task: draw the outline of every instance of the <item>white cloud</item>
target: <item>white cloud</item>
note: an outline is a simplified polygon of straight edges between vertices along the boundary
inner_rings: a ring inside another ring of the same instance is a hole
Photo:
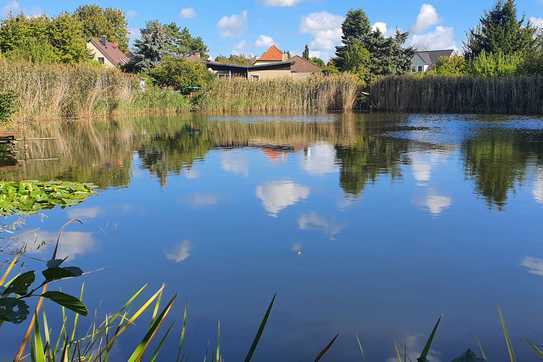
[[[414,153],[411,157],[411,167],[413,175],[418,184],[421,185],[426,184],[431,179],[432,167],[431,161],[426,157],[422,154],[418,153]]]
[[[196,17],[197,15],[196,10],[193,8],[192,8],[188,7],[190,8],[185,8],[181,9],[180,13],[180,17],[186,19],[191,19]]]
[[[318,214],[314,212],[310,213],[302,214],[298,220],[298,225],[301,230],[308,230],[315,229],[320,230],[327,235],[330,239],[334,240],[344,227],[338,224],[333,221],[329,220]]]
[[[11,15],[17,15],[22,12],[22,9],[19,2],[16,0],[10,0],[3,8],[3,9],[2,13],[4,17],[7,17]]]
[[[429,210],[432,215],[437,216],[447,209],[452,205],[452,197],[431,194],[427,196],[425,203],[425,207]]]
[[[378,30],[384,35],[388,34],[387,33],[388,29],[387,23],[383,22],[377,22],[373,24],[372,29],[374,31]]]
[[[534,183],[534,187],[532,192],[533,194],[534,199],[539,203],[543,205],[543,166],[542,168],[538,168],[536,176],[536,179]]]
[[[267,6],[286,7],[291,7],[297,5],[302,0],[263,0],[264,4],[269,5]]]
[[[522,266],[527,269],[527,271],[531,274],[532,274],[543,277],[543,260],[538,258],[531,257],[527,257],[521,262],[521,266]]]
[[[303,169],[310,174],[315,175],[322,175],[336,171],[338,167],[336,163],[336,150],[332,145],[323,143],[321,144],[316,144],[309,147],[307,153],[303,161]]]
[[[542,33],[543,31],[543,18],[531,17],[530,16],[529,20],[531,24],[537,28],[539,33]]]
[[[273,45],[275,44],[275,42],[271,36],[265,35],[260,35],[257,39],[255,43],[255,46],[261,48],[268,48]]]
[[[432,26],[436,25],[440,22],[440,18],[435,7],[429,4],[423,4],[420,10],[415,24],[412,30],[415,33],[419,33],[425,31]]]
[[[309,45],[311,51],[320,53],[323,58],[328,57],[333,53],[335,47],[341,43],[342,30],[341,28],[344,18],[341,16],[332,14],[328,12],[318,12],[316,13],[312,13],[307,16],[302,18],[300,29],[301,33],[311,35],[312,39]]]
[[[244,33],[247,28],[248,16],[248,12],[245,10],[238,14],[234,14],[230,16],[225,16],[221,18],[217,24],[220,34],[224,37],[234,37],[239,36]]]
[[[61,239],[57,256],[59,258],[67,258],[72,259],[85,254],[94,248],[96,241],[91,232],[64,232]],[[40,254],[45,253],[52,253],[52,249],[56,243],[58,233],[37,230],[26,232],[11,239],[14,243],[13,247],[19,248],[25,248],[27,252]]]
[[[78,208],[67,209],[67,214],[70,219],[93,219],[97,217],[101,211],[99,207],[89,208],[80,207]]]
[[[236,151],[230,151],[228,152],[224,152],[221,156],[221,166],[224,171],[238,175],[243,176],[248,176],[249,172],[249,166],[248,161],[240,152]]]
[[[270,215],[275,217],[284,209],[295,204],[300,201],[308,198],[310,192],[309,188],[299,185],[291,181],[277,181],[257,186],[256,193],[257,198],[261,200],[265,209]]]
[[[412,36],[409,42],[414,47],[418,50],[427,50],[450,49],[456,49],[456,46],[454,38],[454,29],[451,27],[438,26],[432,31],[427,33],[421,34],[416,34]]]
[[[176,245],[169,251],[164,254],[167,259],[176,263],[180,263],[186,261],[191,255],[191,242],[188,240],[184,240]]]

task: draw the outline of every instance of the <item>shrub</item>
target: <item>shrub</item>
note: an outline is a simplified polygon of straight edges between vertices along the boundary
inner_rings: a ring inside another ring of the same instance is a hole
[[[489,53],[483,52],[472,62],[470,71],[472,75],[482,77],[511,76],[519,73],[519,68],[524,61],[524,57],[520,53],[507,55],[508,54],[498,53],[491,54]]]
[[[435,68],[431,73],[436,75],[447,76],[461,76],[466,74],[468,69],[468,64],[463,56],[456,55],[449,57],[444,57],[439,60]]]
[[[192,62],[176,58],[168,57],[162,60],[160,64],[149,72],[149,75],[155,84],[161,87],[170,87],[186,95],[195,91],[207,89],[213,77],[213,76],[201,62]]]
[[[0,94],[0,124],[7,122],[16,110],[16,99],[17,101],[16,95],[12,92],[5,92]]]
[[[543,75],[543,52],[540,52],[526,56],[524,62],[520,65],[519,70],[520,73],[530,75]]]

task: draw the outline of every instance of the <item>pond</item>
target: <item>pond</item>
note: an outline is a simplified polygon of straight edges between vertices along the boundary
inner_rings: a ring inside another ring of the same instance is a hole
[[[450,361],[469,348],[478,352],[478,339],[490,360],[506,360],[506,350],[496,310],[501,305],[519,360],[536,360],[524,338],[543,343],[543,121],[535,118],[440,115],[365,114],[288,117],[207,117],[194,115],[179,119],[152,119],[86,123],[51,123],[28,133],[39,138],[55,138],[30,142],[24,161],[0,167],[1,180],[63,180],[95,183],[97,193],[78,206],[43,211],[35,215],[2,217],[2,225],[14,231],[0,233],[3,253],[27,243],[26,265],[45,260],[53,245],[37,248],[33,240],[53,242],[60,227],[73,217],[85,223],[67,227],[59,253],[91,274],[85,275],[85,301],[94,315],[116,310],[145,282],[155,290],[164,282],[169,294],[179,294],[173,314],[181,320],[184,305],[188,305],[187,358],[197,362],[215,345],[217,320],[221,322],[221,347],[226,361],[242,361],[274,292],[277,299],[255,361],[311,361],[337,332],[341,335],[325,359],[331,361],[360,361],[356,335],[362,340],[368,361],[384,361],[394,358],[394,343],[400,344],[414,361],[439,315],[444,317],[432,349],[432,361]],[[127,358],[149,324],[145,320],[131,330],[113,352],[114,361]],[[21,339],[21,327],[3,326],[0,359],[8,359]],[[175,354],[175,336],[163,350],[165,361]],[[62,287],[77,294],[80,279],[62,283]]]

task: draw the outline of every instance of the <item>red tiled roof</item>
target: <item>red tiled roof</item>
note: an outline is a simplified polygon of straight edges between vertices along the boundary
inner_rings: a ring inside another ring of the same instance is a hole
[[[107,58],[110,62],[116,66],[126,64],[129,60],[128,56],[121,51],[116,43],[112,43],[106,40],[101,39],[97,38],[92,38],[91,42],[105,58]]]
[[[256,60],[261,61],[282,61],[283,59],[283,53],[276,45],[272,45],[263,55]]]

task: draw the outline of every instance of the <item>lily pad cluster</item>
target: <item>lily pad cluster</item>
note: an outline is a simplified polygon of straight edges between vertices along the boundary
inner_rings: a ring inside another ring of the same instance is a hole
[[[39,181],[0,181],[0,216],[6,216],[16,214],[22,214],[24,215],[33,214],[45,209],[50,209],[59,206],[64,208],[77,205],[84,201],[94,193],[95,186],[91,184],[85,183],[58,181],[43,182]]]

